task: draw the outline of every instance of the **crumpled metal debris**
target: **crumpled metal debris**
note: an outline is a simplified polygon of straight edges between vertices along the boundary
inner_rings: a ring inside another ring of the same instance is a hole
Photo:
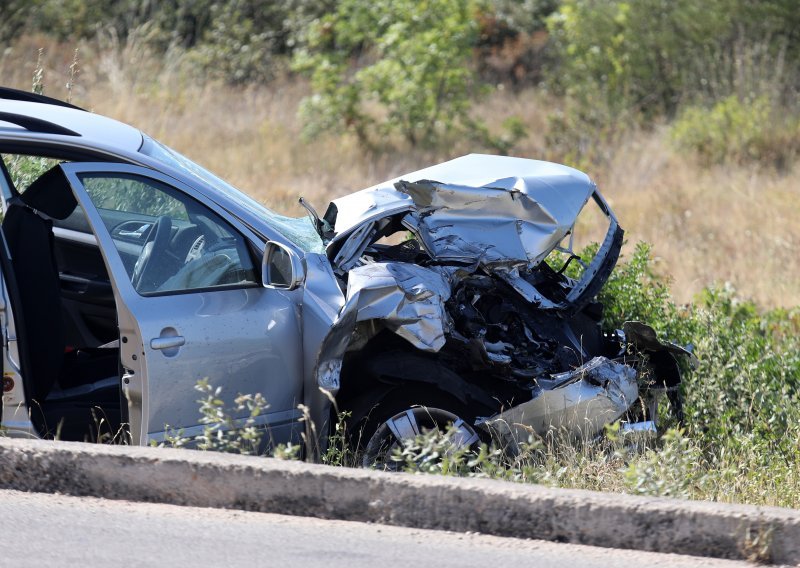
[[[347,298],[318,351],[315,373],[318,384],[330,390],[338,388],[344,353],[359,350],[382,329],[389,329],[426,353],[446,350],[442,360],[463,359],[466,375],[475,382],[498,381],[486,387],[487,398],[509,409],[485,415],[476,423],[513,447],[533,434],[594,437],[608,424],[620,418],[640,396],[637,369],[624,363],[625,341],[640,350],[686,356],[686,350],[658,340],[650,327],[634,322],[618,337],[619,351],[601,331],[597,311],[587,309],[610,274],[618,258],[624,233],[608,205],[587,175],[565,166],[517,158],[471,155],[405,175],[333,201],[321,221],[327,255]],[[591,261],[584,262],[581,276],[573,280],[542,261],[555,249],[574,256],[572,234],[577,218],[591,199],[608,221],[607,231]],[[656,425],[649,415],[625,428],[639,435],[651,433]],[[413,247],[401,247],[383,239],[409,230]],[[660,358],[661,366],[672,374],[673,367]],[[620,353],[616,361],[600,354]],[[642,382],[643,398],[652,388]]]
[[[651,326],[638,321],[625,321],[622,330],[627,341],[637,349],[643,352],[649,351],[651,352],[666,351],[678,356],[686,356],[691,366],[694,368],[699,364],[697,357],[689,350],[674,343],[659,339],[656,332]]]
[[[595,189],[595,185],[587,175],[570,167],[548,162],[505,156],[470,154],[386,181],[369,188],[333,200],[324,217],[336,234],[331,243],[347,237],[352,230],[368,221],[411,210],[416,206],[425,206],[424,200],[415,204],[408,194],[398,191],[396,184],[401,181],[414,183],[429,180],[456,187],[491,188],[509,193],[525,194],[537,203],[561,224],[574,219]]]
[[[412,264],[393,262],[369,264],[351,269],[348,279],[347,302],[342,313],[347,313],[353,310],[357,312],[356,321],[380,320],[388,328],[421,350],[432,352],[438,351],[444,346],[448,317],[443,303],[450,297],[450,286],[446,279],[435,271]]]
[[[514,267],[537,265],[569,233],[580,210],[591,195],[592,186],[585,186],[566,195],[560,195],[556,203],[552,198],[541,203],[528,192],[541,193],[541,180],[527,180],[523,178],[509,178],[492,182],[492,186],[476,187],[452,185],[426,180],[415,182],[400,181],[395,185],[399,192],[409,195],[415,204],[418,233],[428,251],[439,260],[475,263],[491,270],[507,270]]]
[[[542,437],[551,432],[585,438],[598,434],[605,425],[619,418],[638,397],[637,372],[631,367],[599,355],[575,370],[554,375],[548,380],[539,380],[540,384],[534,393],[532,400],[500,413],[482,423],[484,428],[511,444],[527,441],[532,432]]]
[[[397,262],[379,262],[354,268],[349,272],[346,300],[321,344],[316,361],[314,375],[320,387],[333,392],[339,388],[339,378],[344,354],[353,344],[359,322],[375,321],[402,337],[421,350],[429,352],[437,352],[444,346],[451,323],[444,304],[450,297],[451,291],[449,280],[455,272],[448,267],[426,268],[412,264]]]

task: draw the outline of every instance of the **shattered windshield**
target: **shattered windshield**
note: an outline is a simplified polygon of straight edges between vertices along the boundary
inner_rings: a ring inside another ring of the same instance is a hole
[[[320,253],[324,251],[324,246],[312,223],[308,217],[295,218],[279,215],[181,154],[148,136],[143,133],[144,142],[140,150],[144,154],[170,166],[192,175],[226,196],[232,199],[252,213],[264,219],[276,230],[294,244],[307,252]]]

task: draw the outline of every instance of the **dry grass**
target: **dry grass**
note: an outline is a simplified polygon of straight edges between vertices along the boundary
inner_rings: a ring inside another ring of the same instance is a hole
[[[283,80],[269,85],[236,90],[215,84],[197,84],[178,53],[155,61],[136,40],[122,46],[109,37],[104,43],[81,47],[82,68],[72,102],[135,125],[192,158],[280,212],[302,215],[296,199],[302,194],[323,210],[331,198],[463,153],[482,150],[465,141],[437,151],[400,150],[365,153],[349,135],[303,141],[296,113],[297,104],[308,88],[303,82]],[[705,168],[672,149],[664,126],[656,126],[649,131],[633,133],[612,151],[610,163],[591,171],[627,231],[630,244],[643,239],[652,243],[662,272],[672,278],[677,301],[688,301],[708,284],[728,282],[764,306],[787,306],[800,304],[800,261],[795,249],[800,242],[800,225],[795,221],[800,200],[800,185],[791,174],[738,166]],[[519,93],[496,91],[475,110],[490,125],[515,114],[528,126],[529,136],[514,150],[516,155],[534,158],[548,155],[544,142],[547,115],[556,103],[533,89]],[[0,58],[2,84],[29,89],[38,47],[44,45],[47,53],[45,83],[47,94],[63,98],[74,46],[59,46],[42,37],[29,37]]]

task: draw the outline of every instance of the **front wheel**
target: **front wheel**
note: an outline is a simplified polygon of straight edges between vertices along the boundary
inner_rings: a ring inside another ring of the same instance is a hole
[[[402,469],[403,464],[394,458],[395,454],[419,436],[431,431],[450,432],[446,442],[453,452],[468,448],[481,441],[479,436],[472,424],[474,421],[460,403],[437,396],[420,396],[418,397],[405,397],[401,400],[391,401],[385,400],[376,406],[360,430],[361,440],[367,440],[362,446],[361,464],[363,467],[394,471]]]

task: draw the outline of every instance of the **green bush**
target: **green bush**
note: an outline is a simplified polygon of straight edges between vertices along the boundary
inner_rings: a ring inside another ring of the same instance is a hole
[[[604,305],[604,328],[608,331],[620,329],[625,321],[643,321],[654,327],[659,334],[681,343],[691,342],[691,334],[686,329],[685,320],[688,313],[677,306],[671,300],[669,283],[656,273],[652,265],[651,248],[648,244],[639,242],[636,246],[630,258],[618,264],[598,296],[598,300]],[[590,257],[594,254],[590,252],[583,257]]]
[[[30,0],[6,0],[2,5],[2,18],[0,18],[0,45],[5,46],[9,44],[20,34],[25,30],[31,19],[32,10],[36,7],[37,2]]]
[[[279,69],[280,64],[277,56],[285,49],[287,30],[282,24],[286,18],[285,6],[279,2],[266,4],[249,0],[234,0],[226,3],[216,2],[210,6],[210,23],[198,44],[192,50],[192,57],[210,75],[222,78],[231,83],[243,83],[265,81],[271,79]]]
[[[726,159],[775,161],[780,168],[797,157],[797,119],[787,126],[775,121],[772,115],[786,112],[797,117],[800,110],[797,94],[800,81],[800,13],[794,0],[764,0],[756,3],[743,0],[712,0],[700,3],[689,0],[563,0],[559,8],[547,19],[554,59],[546,73],[547,84],[567,97],[564,113],[551,118],[547,146],[564,160],[579,166],[608,160],[603,149],[615,146],[627,127],[646,124],[656,118],[680,116],[676,131],[681,145],[696,149],[707,163]],[[763,97],[767,97],[774,107],[765,108]]]
[[[678,149],[695,152],[705,163],[721,163],[726,161],[771,163],[779,167],[791,164],[800,151],[800,118],[793,116],[790,110],[779,108],[763,95],[751,100],[742,101],[734,94],[719,101],[709,108],[698,106],[691,106],[683,109],[671,127],[672,140]]]
[[[310,75],[314,94],[302,102],[301,113],[307,126],[307,134],[312,135],[325,131],[351,131],[367,146],[373,141],[397,133],[412,145],[432,143],[442,135],[459,127],[470,128],[468,113],[475,90],[474,74],[470,66],[471,50],[477,39],[476,6],[473,0],[428,0],[422,3],[411,0],[340,0],[336,10],[310,25],[294,55],[294,69]]]
[[[767,465],[790,454],[797,460],[800,434],[800,309],[760,311],[754,303],[738,298],[733,290],[712,288],[706,290],[692,306],[677,306],[670,300],[668,287],[649,267],[648,247],[639,244],[630,261],[618,266],[601,295],[606,305],[607,322],[611,328],[626,319],[636,319],[650,323],[664,336],[682,344],[693,343],[700,365],[687,376],[683,386],[685,405],[687,434],[707,451],[758,449],[754,454]]]
[[[730,17],[732,0],[716,0],[700,3],[689,0],[641,0],[634,2],[615,0],[564,0],[560,8],[549,20],[549,28],[560,57],[558,67],[554,69],[554,78],[575,96],[587,99],[587,104],[603,104],[613,109],[637,108],[645,112],[667,112],[675,109],[687,79],[684,72],[693,67],[695,58],[713,48],[720,38],[729,35],[731,26]]]
[[[742,0],[711,0],[700,3],[689,0],[563,0],[559,9],[547,21],[559,59],[550,79],[572,94],[612,108],[638,109],[647,115],[674,112],[682,101],[706,90],[715,68],[734,50],[734,59],[751,46],[765,44],[773,65],[788,65],[795,77],[799,69],[796,57],[782,58],[781,53],[796,54],[800,48],[799,17],[796,3],[788,0],[766,0],[755,3]],[[735,82],[735,75],[742,70],[734,65],[723,69],[729,76],[725,82]],[[721,97],[731,93],[716,93]]]

